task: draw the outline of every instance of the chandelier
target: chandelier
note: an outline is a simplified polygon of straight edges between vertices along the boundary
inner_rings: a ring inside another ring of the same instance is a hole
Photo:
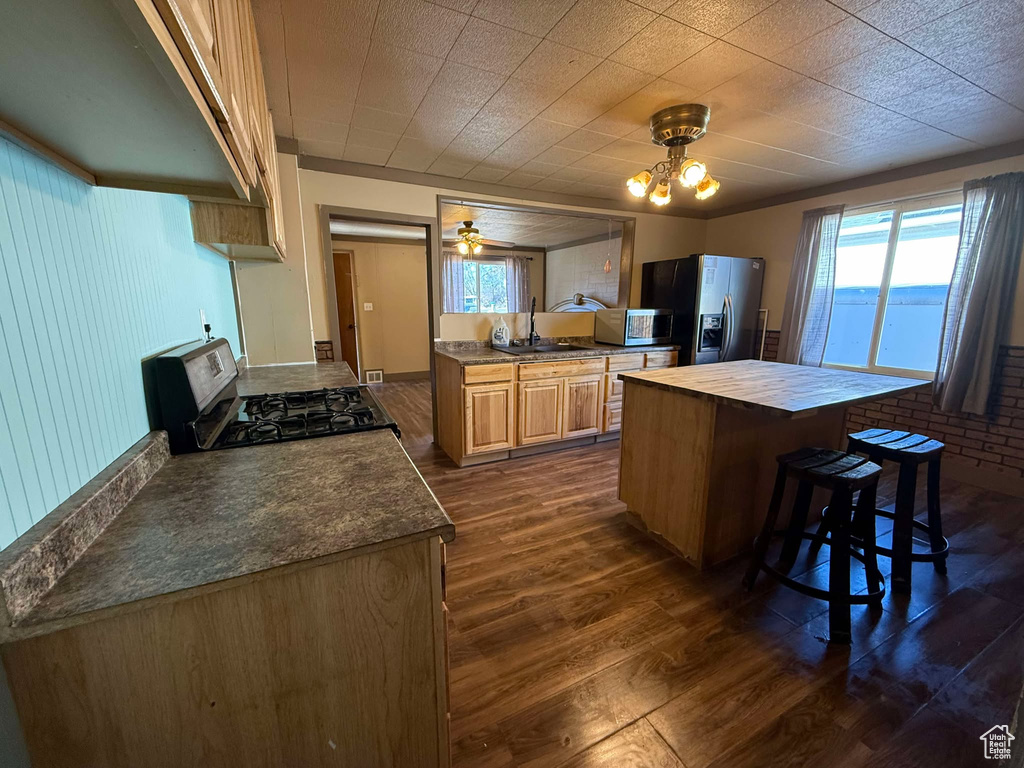
[[[709,174],[705,163],[687,156],[686,146],[705,135],[710,115],[710,107],[698,104],[681,104],[657,111],[650,119],[652,143],[668,148],[667,159],[657,163],[649,169],[640,172],[626,181],[628,192],[640,199],[646,194],[654,179],[658,179],[648,197],[655,205],[664,206],[671,201],[671,183],[674,179],[685,188],[693,189],[697,200],[708,199],[718,191],[721,184]]]
[[[457,230],[458,239],[456,242],[456,248],[460,254],[465,255],[479,255],[483,247],[483,243],[478,229],[473,227],[473,221],[463,221],[464,226]]]

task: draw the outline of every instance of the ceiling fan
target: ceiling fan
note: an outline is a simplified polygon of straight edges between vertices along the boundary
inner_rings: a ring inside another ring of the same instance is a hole
[[[473,220],[466,220],[456,233],[457,237],[454,242],[457,250],[463,255],[478,255],[484,246],[491,246],[509,248],[516,246],[514,242],[481,238],[479,229],[473,226]]]

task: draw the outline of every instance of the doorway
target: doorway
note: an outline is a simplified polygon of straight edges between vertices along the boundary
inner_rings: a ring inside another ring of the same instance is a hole
[[[357,377],[362,378],[359,364],[355,299],[355,288],[353,268],[353,254],[349,251],[333,251],[335,286],[334,287],[338,310],[340,353],[341,360],[347,363]]]

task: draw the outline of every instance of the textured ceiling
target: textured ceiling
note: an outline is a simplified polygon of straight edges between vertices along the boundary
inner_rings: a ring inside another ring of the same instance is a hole
[[[711,210],[1024,138],[1024,2],[1011,0],[499,0],[253,0],[277,134],[298,139],[299,153],[517,187],[628,201],[623,180],[665,154],[650,143],[647,119],[653,111],[673,103],[698,101],[713,109],[708,135],[690,149],[723,184],[719,194],[702,203],[675,187],[673,207]]]
[[[446,239],[454,238],[465,220],[472,220],[480,233],[481,238],[523,246],[542,247],[548,248],[583,239],[600,236],[607,236],[621,233],[622,226],[620,222],[608,219],[551,214],[500,208],[480,205],[442,204],[441,211],[442,237]]]

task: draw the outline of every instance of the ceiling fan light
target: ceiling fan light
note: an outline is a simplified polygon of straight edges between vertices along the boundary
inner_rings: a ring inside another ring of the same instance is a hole
[[[671,200],[671,195],[668,177],[662,177],[653,191],[650,193],[649,198],[654,205],[662,206],[667,205]]]
[[[687,159],[683,164],[680,170],[679,177],[680,183],[685,187],[696,187],[707,175],[706,165],[699,160],[691,159]]]
[[[465,240],[461,240],[457,242],[456,247],[458,251],[462,255],[468,255],[470,249],[468,244]]]
[[[627,188],[632,195],[638,198],[642,198],[645,194],[647,189],[652,179],[651,172],[644,170],[629,179],[626,184]]]
[[[702,180],[696,186],[695,197],[699,200],[704,200],[714,195],[720,187],[720,182],[716,180],[707,173]]]
[[[479,255],[482,250],[483,245],[479,242],[475,242],[472,247],[472,251],[474,255]]]

